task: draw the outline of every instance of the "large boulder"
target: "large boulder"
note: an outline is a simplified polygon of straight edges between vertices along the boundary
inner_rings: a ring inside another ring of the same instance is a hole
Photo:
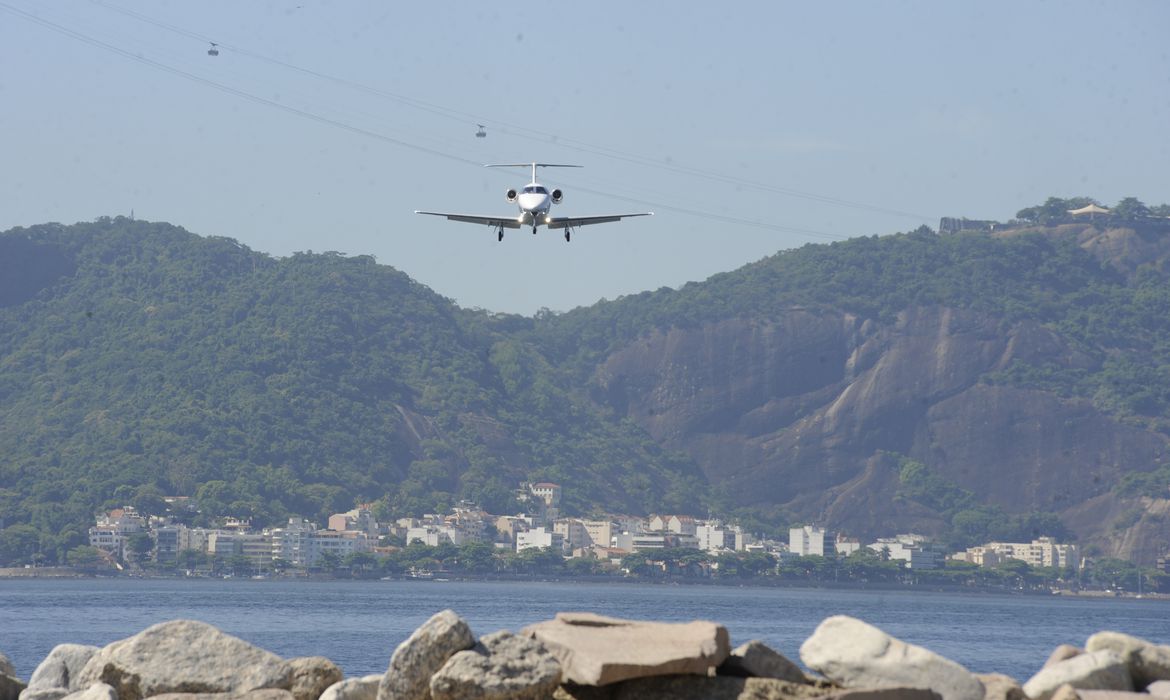
[[[98,682],[71,693],[65,697],[71,700],[119,700],[114,688],[106,683]]]
[[[603,686],[561,685],[552,696],[554,700],[940,700],[936,693],[923,689],[901,688],[871,689],[846,689],[789,682],[770,678],[722,676],[706,677],[672,675],[640,678]]]
[[[320,700],[376,700],[378,688],[383,676],[378,674],[343,680],[327,688],[320,696]]]
[[[1033,700],[1049,700],[1063,685],[1068,685],[1075,689],[1100,690],[1116,690],[1129,691],[1133,690],[1133,684],[1129,669],[1122,655],[1115,651],[1107,649],[1078,655],[1042,669],[1023,685],[1024,692]]]
[[[432,675],[437,671],[457,652],[469,649],[475,644],[475,639],[467,623],[451,610],[444,610],[434,615],[396,648],[377,691],[376,700],[426,700],[430,695],[429,682]]]
[[[752,640],[733,650],[716,672],[720,675],[771,678],[797,683],[805,683],[809,680],[799,666],[758,640]]]
[[[283,689],[259,689],[238,693],[169,693],[153,696],[150,700],[293,700],[294,698],[291,691]]]
[[[1015,679],[1003,674],[991,673],[987,674],[975,674],[985,688],[984,700],[1028,700],[1021,686]]]
[[[1085,653],[1085,650],[1075,646],[1067,644],[1060,644],[1051,653],[1041,668],[1047,668],[1074,657]]]
[[[14,676],[6,673],[0,673],[0,700],[18,700],[21,693],[26,687],[24,683]]]
[[[30,691],[46,689],[67,689],[71,691],[81,689],[76,682],[80,673],[91,658],[99,651],[99,647],[79,644],[66,643],[55,646],[34,671],[29,680],[29,689],[22,697],[28,696]]]
[[[539,641],[502,631],[483,637],[473,649],[455,653],[430,680],[430,692],[433,700],[546,700],[558,685],[561,675],[560,664]]]
[[[725,660],[729,653],[729,636],[726,628],[713,622],[665,623],[637,621],[606,617],[590,613],[558,613],[555,619],[528,626],[521,633],[543,643],[561,664],[563,680],[580,685],[602,685],[639,677],[678,674],[706,675]]]
[[[317,700],[327,688],[343,680],[344,675],[341,669],[329,659],[320,656],[294,658],[287,661],[293,670],[293,681],[290,689],[296,700]]]
[[[985,689],[977,677],[959,664],[924,648],[901,641],[862,621],[846,616],[836,616],[825,619],[800,649],[800,656],[806,666],[821,673],[831,680],[849,688],[925,688],[936,692],[945,700],[984,700]]]
[[[51,688],[27,688],[22,691],[19,696],[19,700],[60,700],[75,691],[61,687],[55,687]]]
[[[1130,671],[1135,687],[1144,688],[1155,681],[1170,680],[1170,646],[1158,645],[1140,638],[1117,632],[1103,631],[1093,635],[1086,641],[1086,650],[1090,652],[1109,650],[1117,652],[1125,661]]]
[[[6,675],[16,679],[17,676],[15,669],[9,658],[4,653],[0,652],[0,674]]]
[[[79,674],[77,681],[78,687],[87,687],[97,682],[107,683],[115,689],[119,700],[136,700],[166,693],[242,693],[253,690],[270,688],[289,689],[292,682],[292,667],[278,656],[225,633],[206,623],[189,620],[175,620],[154,625],[134,636],[111,644],[94,654]]]
[[[1161,698],[1170,698],[1170,681],[1155,681],[1146,687],[1145,692],[1150,695]]]

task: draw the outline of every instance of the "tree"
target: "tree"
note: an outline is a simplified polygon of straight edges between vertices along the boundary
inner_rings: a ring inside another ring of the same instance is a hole
[[[1125,219],[1139,219],[1151,216],[1151,210],[1143,203],[1139,200],[1133,197],[1126,197],[1118,202],[1110,211],[1114,216]]]
[[[70,549],[66,555],[66,561],[68,565],[77,569],[86,570],[91,570],[96,569],[103,559],[101,550],[92,546],[84,545],[80,545]]]
[[[18,565],[32,562],[39,545],[39,531],[31,525],[23,524],[16,524],[0,530],[0,563],[4,563]]]
[[[149,534],[145,532],[137,532],[130,535],[127,541],[126,546],[134,561],[139,563],[148,559],[150,554],[154,547],[154,543]]]

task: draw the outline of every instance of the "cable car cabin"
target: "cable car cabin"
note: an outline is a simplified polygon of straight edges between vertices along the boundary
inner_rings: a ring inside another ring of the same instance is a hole
[[[487,136],[486,131],[484,125],[477,125],[479,128],[475,135],[478,138],[483,138]]]
[[[211,43],[210,47],[207,52],[208,56],[219,56],[219,51],[215,43]]]

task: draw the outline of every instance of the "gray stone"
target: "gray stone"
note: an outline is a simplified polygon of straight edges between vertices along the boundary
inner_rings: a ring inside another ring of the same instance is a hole
[[[1049,700],[1080,700],[1080,698],[1077,690],[1070,685],[1065,684],[1059,687],[1053,694]]]
[[[430,696],[429,685],[430,677],[444,665],[448,659],[456,653],[471,648],[476,643],[468,624],[451,610],[444,610],[433,616],[397,647],[390,660],[389,666],[380,683],[377,693],[377,700],[425,700]]]
[[[1145,690],[1146,693],[1155,697],[1170,698],[1170,681],[1156,681],[1148,685]]]
[[[134,636],[108,645],[94,655],[79,674],[77,682],[84,688],[99,680],[113,686],[120,700],[135,700],[166,693],[239,693],[266,688],[289,689],[292,682],[292,668],[280,657],[227,634],[206,623],[188,620],[175,620],[154,625]]]
[[[1158,680],[1170,680],[1170,646],[1158,645],[1143,639],[1122,633],[1105,631],[1093,635],[1086,641],[1086,650],[1090,652],[1105,650],[1111,650],[1120,654],[1128,665],[1135,687],[1142,688]]]
[[[718,675],[771,678],[797,683],[807,683],[808,679],[798,665],[758,640],[752,640],[733,650],[717,671]]]
[[[292,692],[284,689],[258,689],[239,693],[168,693],[152,696],[151,700],[293,700]]]
[[[29,681],[29,689],[65,688],[71,690],[81,689],[76,683],[78,676],[90,659],[99,651],[99,647],[87,645],[67,643],[56,645],[34,671]]]
[[[21,693],[26,687],[24,683],[15,677],[6,673],[0,673],[0,700],[18,700]]]
[[[845,689],[792,682],[769,678],[724,676],[706,677],[670,675],[640,678],[603,686],[561,685],[553,695],[554,700],[940,700],[936,693],[923,689],[901,688],[869,689]]]
[[[344,675],[341,669],[329,659],[321,656],[290,658],[287,663],[293,668],[293,681],[290,689],[296,700],[317,700],[327,688],[342,680]]]
[[[1084,653],[1086,651],[1073,645],[1066,644],[1062,644],[1055,648],[1041,668],[1046,668]]]
[[[0,652],[0,674],[6,675],[17,679],[17,675],[14,667],[10,660],[4,653]]]
[[[320,700],[376,700],[378,688],[382,678],[382,674],[376,674],[357,678],[343,680],[327,688],[321,695]]]
[[[1129,691],[1134,688],[1128,667],[1122,655],[1115,651],[1109,649],[1082,654],[1068,659],[1041,670],[1023,685],[1025,693],[1033,700],[1049,700],[1062,685],[1069,685],[1075,689],[1106,690],[1120,690]]]
[[[1003,674],[990,673],[988,674],[975,674],[983,685],[985,690],[984,700],[1029,700],[1017,680]]]
[[[1150,696],[1144,692],[1109,690],[1099,690],[1081,689],[1083,690],[1076,690],[1079,700],[1150,700]]]
[[[454,654],[430,680],[430,692],[433,700],[543,700],[549,697],[559,683],[561,672],[559,663],[540,642],[530,638],[517,636],[506,630],[483,637],[475,648]]]
[[[847,616],[834,616],[823,621],[814,633],[801,647],[800,656],[806,666],[847,688],[925,688],[936,692],[945,700],[983,700],[986,691],[979,679],[959,664],[924,648],[903,642],[864,622]]]
[[[706,675],[725,660],[729,653],[729,637],[726,628],[713,622],[667,623],[635,621],[606,617],[590,613],[558,613],[555,619],[535,624],[522,630],[522,634],[541,641],[561,664],[563,680],[580,685],[602,685],[639,677],[678,674]]]
[[[71,693],[70,689],[65,688],[56,687],[54,688],[27,688],[20,693],[19,700],[60,700]]]
[[[118,696],[114,688],[105,683],[99,682],[90,685],[82,689],[65,696],[68,700],[119,700]]]

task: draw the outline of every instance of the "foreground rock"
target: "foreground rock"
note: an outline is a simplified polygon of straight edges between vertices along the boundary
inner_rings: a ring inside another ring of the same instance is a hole
[[[290,690],[296,700],[317,700],[327,688],[343,680],[344,675],[341,669],[329,659],[321,656],[292,658],[288,662],[292,669],[292,684]]]
[[[94,683],[103,682],[113,687],[119,700],[135,700],[167,693],[239,693],[268,688],[289,689],[292,681],[292,668],[278,656],[225,633],[206,623],[188,620],[176,620],[155,625],[132,637],[110,644],[92,656],[78,676],[77,687],[87,688]]]
[[[454,654],[430,680],[430,692],[433,700],[543,700],[551,695],[560,681],[561,671],[559,663],[539,641],[525,637],[519,637],[506,630],[482,638],[475,648]]]
[[[1086,651],[1091,652],[1111,650],[1119,654],[1125,662],[1131,674],[1135,687],[1141,689],[1156,681],[1170,680],[1170,646],[1157,645],[1146,640],[1121,633],[1105,631],[1093,635],[1086,641]]]
[[[378,688],[383,677],[382,673],[353,679],[349,679],[336,683],[325,690],[320,697],[320,700],[376,700]]]
[[[384,675],[378,689],[376,700],[425,700],[430,696],[429,683],[431,676],[437,671],[457,652],[469,649],[476,643],[468,624],[451,610],[445,610],[433,616],[397,647],[391,658],[388,669]]]
[[[17,700],[22,692],[26,688],[25,684],[13,675],[0,672],[0,700]]]
[[[21,700],[57,700],[73,692],[81,689],[77,682],[79,675],[87,663],[100,649],[95,646],[65,643],[57,645],[36,668],[29,680],[28,688],[21,694]]]
[[[1003,674],[992,673],[988,674],[975,674],[985,688],[984,700],[1029,700],[1020,685],[1015,679]]]
[[[713,622],[667,623],[635,621],[606,617],[590,613],[558,613],[555,619],[526,627],[521,633],[542,642],[560,663],[564,681],[580,685],[602,685],[639,677],[678,674],[707,675],[710,670],[723,662],[729,654],[729,635],[724,627]]]
[[[985,689],[979,679],[960,665],[922,647],[905,643],[862,621],[846,616],[835,616],[826,619],[800,648],[800,656],[805,665],[845,687],[878,688],[900,687],[929,689],[936,692],[945,700],[984,700]]]
[[[726,676],[704,677],[674,675],[634,679],[605,686],[586,686],[562,685],[552,697],[556,700],[940,700],[938,694],[924,689],[894,688],[871,690],[850,690],[824,686],[809,685],[768,678],[747,678]]]
[[[717,671],[718,675],[769,678],[803,684],[808,682],[808,678],[796,664],[758,640],[753,640],[733,650]]]
[[[1122,655],[1115,651],[1106,649],[1078,655],[1042,669],[1024,684],[1023,689],[1031,700],[1049,700],[1063,686],[1068,685],[1075,689],[1133,691],[1133,684],[1128,667]]]
[[[259,689],[240,693],[170,693],[154,696],[150,700],[294,700],[291,691],[280,689]],[[101,700],[96,698],[92,700]]]
[[[71,700],[118,700],[115,689],[108,684],[99,682],[65,696]]]

